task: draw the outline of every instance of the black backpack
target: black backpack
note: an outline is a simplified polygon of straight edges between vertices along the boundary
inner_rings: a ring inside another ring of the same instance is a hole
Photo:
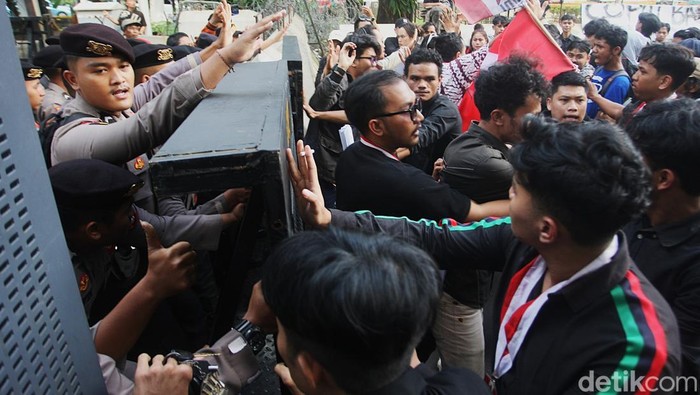
[[[51,146],[56,130],[65,124],[81,118],[91,117],[91,115],[83,113],[75,113],[66,118],[63,117],[62,110],[57,113],[51,114],[48,118],[43,121],[38,132],[41,146],[47,168],[51,167]]]

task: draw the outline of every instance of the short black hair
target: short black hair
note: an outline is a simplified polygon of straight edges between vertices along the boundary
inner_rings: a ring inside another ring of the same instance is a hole
[[[692,73],[695,69],[695,64],[693,58],[693,53],[687,48],[675,44],[659,43],[661,44],[646,46],[640,52],[639,61],[645,61],[653,66],[656,70],[658,74],[671,76],[673,80],[671,87],[674,90],[681,86]]]
[[[399,28],[403,28],[406,32],[409,37],[414,37],[416,33],[417,29],[416,25],[410,22],[409,22],[400,26]]]
[[[360,22],[368,22],[373,25],[374,20],[371,18],[365,15],[359,15],[354,21],[354,25],[353,23],[354,28],[353,31],[357,32]]]
[[[626,129],[634,143],[646,158],[651,170],[669,169],[675,173],[679,180],[681,188],[688,194],[692,196],[700,196],[700,130],[700,104],[691,99],[684,99],[656,101],[650,103],[631,120]]]
[[[430,26],[437,28],[435,24],[431,22],[425,22],[421,27],[422,32],[425,33]]]
[[[404,77],[408,77],[408,72],[410,64],[416,64],[431,63],[435,64],[438,68],[438,77],[442,75],[442,66],[443,60],[439,53],[433,49],[428,49],[420,48],[415,50],[407,57],[405,61],[404,72]]]
[[[575,49],[583,53],[589,53],[590,55],[591,47],[590,43],[586,40],[572,40],[570,45],[568,49],[569,50]]]
[[[606,19],[600,18],[598,19],[594,19],[590,21],[583,26],[583,31],[585,36],[588,37],[594,36],[602,27],[610,25],[610,23]]]
[[[289,352],[294,355],[301,351],[307,352],[327,370],[339,388],[349,393],[363,393],[376,390],[399,377],[407,368],[414,348],[432,323],[441,292],[439,271],[428,254],[416,247],[381,234],[368,235],[334,229],[329,231],[302,232],[282,241],[269,256],[262,275],[261,285],[265,300],[284,328]]]
[[[167,45],[171,47],[180,45],[179,42],[181,38],[190,36],[186,33],[182,32],[177,32],[167,37],[166,44]]]
[[[657,30],[657,31],[665,27],[668,33],[669,31],[670,33],[671,27],[669,23],[663,23],[663,21]]]
[[[654,14],[647,12],[643,12],[638,15],[638,20],[641,24],[641,33],[646,37],[650,37],[651,34],[656,32],[662,24],[659,18]]]
[[[610,47],[612,49],[618,47],[622,50],[626,46],[627,42],[628,36],[627,32],[622,28],[618,26],[609,24],[606,26],[604,26],[595,33],[595,38],[604,40]]]
[[[567,13],[562,15],[559,20],[560,22],[568,20],[576,22],[575,21],[575,17],[572,15]]]
[[[690,38],[696,38],[700,39],[700,29],[693,27],[685,29],[683,29],[678,31],[674,33],[673,38],[680,38],[684,40]]]
[[[496,15],[492,20],[492,25],[500,25],[507,26],[509,23],[509,19],[506,17],[502,15]]]
[[[405,83],[401,76],[392,70],[381,70],[368,73],[353,81],[349,86],[346,92],[344,105],[344,109],[350,123],[360,130],[363,135],[369,132],[369,121],[377,115],[383,113],[386,105],[386,100],[382,88],[388,86],[396,84]]]
[[[568,230],[573,241],[582,246],[598,245],[613,236],[618,229],[643,212],[647,206],[650,191],[649,172],[641,156],[625,133],[614,125],[598,121],[583,123],[558,123],[531,116],[526,116],[521,133],[524,139],[510,151],[510,161],[515,171],[514,180],[531,194],[536,208],[542,212],[552,216]]]
[[[492,110],[501,109],[512,116],[518,108],[524,105],[528,96],[533,94],[542,99],[547,97],[547,83],[543,75],[535,69],[533,60],[517,56],[510,56],[505,63],[497,64],[486,70],[482,70],[475,82],[475,104],[483,120],[490,120]]]
[[[353,33],[347,36],[343,42],[343,44],[350,42],[354,43],[356,46],[356,52],[359,57],[365,50],[369,48],[373,48],[377,54],[381,54],[381,47],[379,43],[376,39],[374,35],[370,34]]]
[[[444,33],[439,35],[431,40],[433,47],[441,56],[444,62],[449,62],[455,59],[457,52],[461,52],[464,50],[465,46],[460,35],[453,33]]]
[[[552,78],[550,88],[550,96],[557,92],[558,88],[562,86],[579,86],[585,89],[588,87],[586,79],[579,73],[575,71],[567,71],[559,74]]]

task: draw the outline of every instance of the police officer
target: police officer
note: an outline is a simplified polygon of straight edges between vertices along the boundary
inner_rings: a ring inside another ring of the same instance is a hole
[[[144,44],[134,47],[135,61],[133,65],[135,76],[135,84],[138,85],[147,81],[155,74],[162,70],[174,62],[174,53],[173,49],[165,45],[157,44]]]
[[[34,116],[35,124],[35,128],[39,129],[38,116],[38,112],[41,106],[42,101],[45,95],[44,87],[41,85],[40,80],[43,74],[43,70],[40,68],[28,62],[22,61],[21,62],[22,71],[25,83],[25,87],[31,108]]]
[[[101,303],[110,304],[105,299],[106,291],[129,284],[123,295],[110,296],[115,299],[109,306],[114,305],[94,329],[94,339],[97,351],[119,361],[131,349],[156,310],[165,299],[181,292],[190,286],[195,269],[195,254],[188,242],[179,242],[167,248],[162,248],[151,224],[139,222],[133,207],[133,195],[144,185],[140,179],[123,168],[96,159],[80,159],[64,162],[49,169],[49,176],[80,293],[88,317],[92,316],[95,309],[102,307]],[[162,333],[160,337],[167,337],[170,333]]]
[[[63,71],[62,67],[63,61],[63,49],[58,45],[49,45],[38,52],[33,59],[33,63],[38,66],[43,68],[47,82],[45,88],[46,94],[43,99],[38,114],[38,119],[41,124],[44,120],[49,116],[60,111],[65,103],[71,99],[62,77]]]
[[[283,18],[284,11],[264,19],[249,29],[234,43],[212,51],[212,55],[196,68],[178,77],[154,98],[141,106],[135,114],[130,109],[133,103],[133,50],[122,36],[114,30],[98,24],[81,24],[66,28],[61,34],[61,45],[66,56],[68,68],[64,73],[64,77],[76,92],[76,98],[64,107],[63,115],[67,118],[78,112],[87,116],[67,123],[58,128],[51,142],[50,157],[52,164],[75,158],[98,158],[116,164],[123,164],[148,152],[163,143],[202,99],[206,96],[235,64],[246,60],[253,55],[257,47],[257,36],[271,27],[273,22]],[[169,241],[187,239],[201,248],[211,249],[213,243],[218,243],[218,234],[226,221],[236,220],[237,216],[233,215],[216,218],[220,227],[203,233],[187,221],[179,225],[164,223],[161,228],[169,229]],[[146,160],[132,164],[135,170],[144,170]],[[222,32],[223,37],[231,36]]]

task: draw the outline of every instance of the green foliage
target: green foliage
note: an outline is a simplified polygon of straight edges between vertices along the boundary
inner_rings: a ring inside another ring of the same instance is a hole
[[[168,36],[175,33],[175,24],[167,21],[157,22],[152,23],[151,27],[154,35]]]
[[[417,8],[417,4],[415,0],[389,0],[388,3],[389,9],[391,13],[396,15],[399,17],[406,17],[410,19],[415,13]]]

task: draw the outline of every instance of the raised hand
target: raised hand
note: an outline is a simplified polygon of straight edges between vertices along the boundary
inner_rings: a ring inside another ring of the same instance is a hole
[[[347,71],[354,61],[357,55],[356,44],[351,42],[346,42],[340,50],[338,57],[338,66]]]
[[[313,157],[313,151],[308,145],[304,146],[302,140],[299,140],[296,145],[298,160],[297,164],[290,148],[286,149],[286,154],[289,166],[289,173],[295,193],[299,212],[302,218],[307,225],[314,227],[325,228],[330,224],[331,218],[331,212],[324,207],[324,201],[319,182],[315,161]]]

